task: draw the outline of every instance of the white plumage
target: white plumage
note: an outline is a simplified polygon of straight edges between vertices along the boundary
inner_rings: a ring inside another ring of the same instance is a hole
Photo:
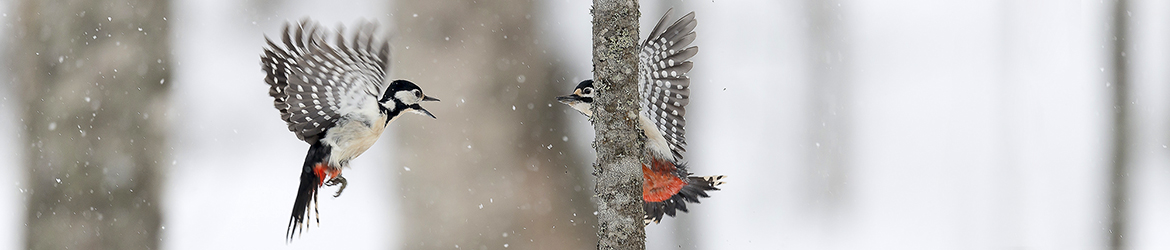
[[[274,106],[280,111],[290,130],[300,139],[312,144],[319,140],[322,133],[341,119],[365,119],[364,123],[371,123],[377,119],[379,96],[386,87],[383,79],[388,68],[389,44],[385,41],[374,43],[373,34],[374,24],[364,24],[348,45],[338,30],[336,44],[327,44],[326,35],[315,23],[306,20],[297,24],[294,31],[292,25],[286,25],[282,36],[283,48],[267,39],[269,45],[261,59],[263,69],[269,74],[265,81],[270,85],[269,93],[274,99]],[[368,115],[356,118],[355,114]]]
[[[697,24],[692,11],[669,26],[664,25],[670,10],[660,20],[643,43],[639,56],[639,83],[641,96],[642,126],[649,140],[647,146],[654,152],[664,158],[680,162],[685,151],[685,105],[689,103],[689,78],[686,74],[692,69],[693,65],[689,59],[698,53],[698,47],[690,45],[697,34],[693,31]]]

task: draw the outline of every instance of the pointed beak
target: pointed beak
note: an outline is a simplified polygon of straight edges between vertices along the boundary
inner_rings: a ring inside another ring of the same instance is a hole
[[[439,99],[428,96],[424,96],[424,98],[420,101],[440,101]]]
[[[571,94],[571,95],[562,96],[558,96],[556,99],[560,102],[564,104],[570,104],[576,102],[581,101],[581,97],[579,95],[575,94]]]
[[[434,118],[432,119],[437,119],[437,117],[436,117],[428,111],[423,108],[419,105],[418,104],[414,104],[409,106],[411,112],[422,115],[424,115]]]

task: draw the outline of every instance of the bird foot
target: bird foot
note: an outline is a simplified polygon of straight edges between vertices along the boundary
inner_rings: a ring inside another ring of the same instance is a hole
[[[339,190],[332,196],[335,197],[339,197],[347,185],[347,182],[345,178],[339,175],[331,179],[324,184],[327,186],[334,186],[340,184]]]

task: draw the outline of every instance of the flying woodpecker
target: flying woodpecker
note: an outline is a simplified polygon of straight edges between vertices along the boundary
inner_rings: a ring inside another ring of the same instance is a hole
[[[371,147],[391,122],[404,112],[416,113],[434,118],[432,114],[419,105],[424,101],[438,101],[438,99],[424,95],[419,86],[407,80],[395,80],[387,84],[383,81],[389,69],[389,44],[387,40],[374,41],[375,24],[364,22],[348,41],[344,36],[344,27],[338,27],[333,45],[326,41],[328,35],[313,21],[306,19],[297,23],[286,23],[281,34],[283,47],[265,37],[268,46],[261,57],[261,66],[266,75],[265,81],[270,86],[269,94],[274,100],[274,105],[289,128],[297,137],[310,145],[301,173],[300,182],[286,233],[287,240],[291,241],[299,229],[303,233],[310,206],[316,208],[318,189],[323,185],[341,185],[334,197],[339,196],[347,184],[341,173],[348,163]]]
[[[694,67],[689,59],[699,51],[696,46],[689,46],[696,36],[693,30],[697,22],[694,18],[694,12],[688,13],[669,26],[663,26],[672,11],[668,10],[642,44],[639,56],[639,80],[640,102],[639,125],[647,139],[645,146],[649,164],[643,163],[643,205],[645,212],[645,224],[660,222],[664,215],[675,216],[676,210],[688,212],[685,202],[699,203],[699,197],[709,197],[707,191],[717,190],[727,176],[694,176],[687,170],[681,153],[685,151],[685,106],[689,101],[689,78],[686,74]],[[557,100],[592,118],[591,106],[596,92],[592,80],[586,80],[579,83],[570,95],[557,97]]]

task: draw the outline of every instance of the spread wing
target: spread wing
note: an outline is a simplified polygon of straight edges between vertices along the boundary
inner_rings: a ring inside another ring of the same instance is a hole
[[[694,67],[689,59],[695,55],[699,49],[695,46],[688,47],[695,38],[694,29],[697,23],[692,12],[682,17],[671,25],[664,27],[665,22],[672,11],[667,11],[644,42],[639,56],[640,62],[640,81],[641,105],[648,118],[654,122],[657,128],[663,135],[676,159],[682,159],[681,153],[685,151],[685,107],[689,101],[689,78],[686,74]]]
[[[373,36],[375,25],[363,22],[347,44],[342,27],[337,28],[335,45],[327,44],[325,31],[320,31],[315,23],[307,19],[297,24],[286,23],[282,35],[283,48],[266,37],[268,46],[261,58],[261,66],[267,75],[265,80],[270,86],[269,95],[274,98],[274,106],[281,113],[281,117],[298,138],[312,144],[324,136],[325,130],[334,125],[342,115],[372,101],[376,102],[385,86],[383,80],[388,69],[389,41],[375,42]]]

